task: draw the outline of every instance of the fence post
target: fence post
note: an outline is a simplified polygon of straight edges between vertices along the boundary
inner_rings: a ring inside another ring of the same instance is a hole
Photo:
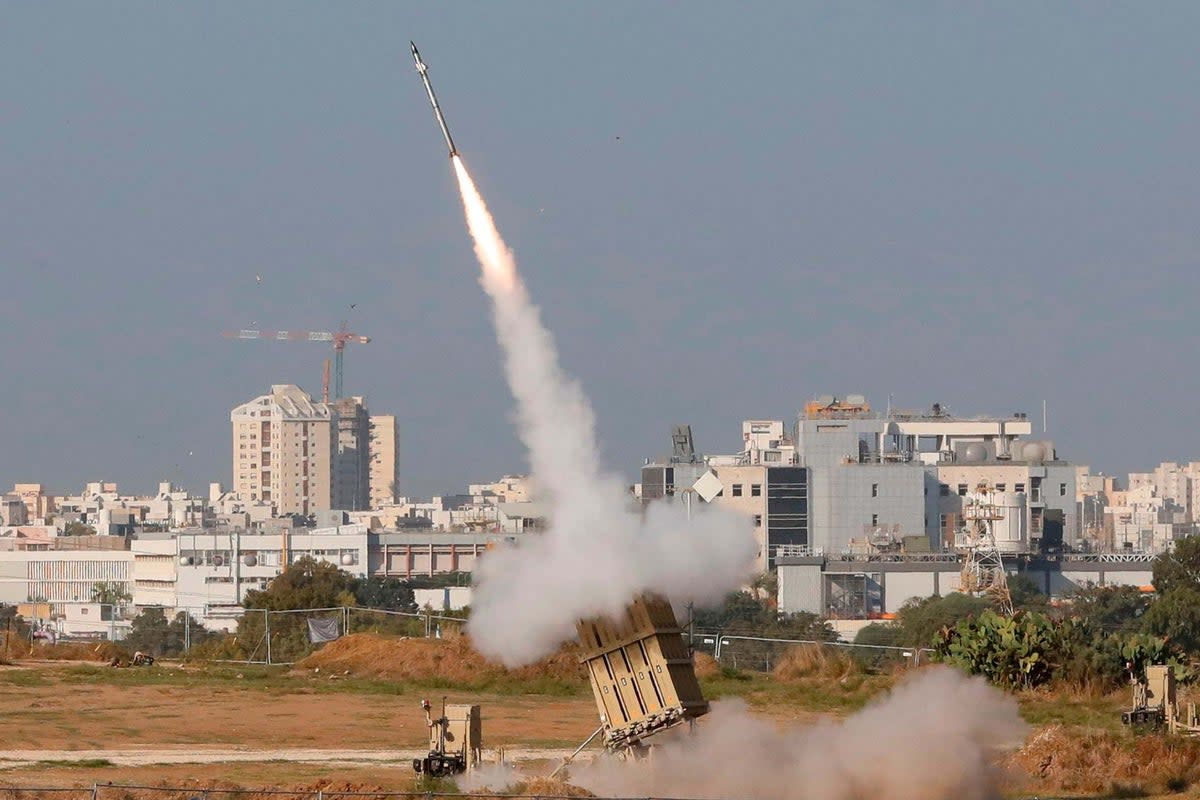
[[[269,609],[264,609],[264,621],[266,644],[266,662],[269,666],[272,662],[271,642],[269,620]]]

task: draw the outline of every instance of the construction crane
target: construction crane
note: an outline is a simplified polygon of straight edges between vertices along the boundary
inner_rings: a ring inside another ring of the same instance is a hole
[[[222,334],[227,338],[242,339],[267,339],[284,341],[332,342],[334,351],[334,399],[340,399],[343,395],[343,358],[346,345],[352,342],[363,344],[371,342],[370,337],[357,334],[349,331],[345,322],[343,322],[337,332],[319,331],[293,331],[281,330],[277,331],[244,329],[236,331],[227,331]],[[326,379],[326,396],[328,394]]]

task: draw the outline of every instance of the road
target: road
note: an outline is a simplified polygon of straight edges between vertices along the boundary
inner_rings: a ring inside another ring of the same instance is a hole
[[[140,748],[136,749],[44,750],[0,750],[0,768],[44,764],[48,762],[69,762],[104,760],[118,766],[144,766],[170,764],[205,764],[247,762],[288,761],[342,766],[393,762],[404,763],[427,755],[427,751],[411,750],[298,749],[204,748]],[[562,760],[573,752],[568,749],[509,748],[503,752],[504,761],[513,762],[541,760]],[[495,750],[484,750],[484,761],[498,761],[499,752]]]

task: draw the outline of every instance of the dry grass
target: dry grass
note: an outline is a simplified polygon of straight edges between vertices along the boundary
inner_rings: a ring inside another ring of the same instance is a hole
[[[693,664],[695,673],[697,677],[702,679],[711,678],[721,674],[721,664],[712,656],[702,652],[695,652],[693,656]]]
[[[130,660],[131,654],[122,647],[110,642],[105,641],[96,643],[80,643],[36,644],[29,651],[27,657],[32,659],[109,662],[114,658],[120,658],[124,663]]]
[[[547,777],[531,777],[505,789],[505,794],[537,795],[542,796],[567,797],[596,797],[591,792],[555,778]]]
[[[777,662],[772,672],[775,679],[785,682],[791,682],[811,680],[830,680],[842,683],[853,681],[861,681],[864,672],[861,667],[848,653],[817,645],[798,645],[787,650]]]
[[[1200,780],[1200,740],[1160,735],[1135,736],[1128,733],[1090,732],[1052,724],[1039,730],[1009,758],[1009,764],[1027,775],[1040,790],[1094,793],[1106,793],[1112,796],[1175,792]]]
[[[587,676],[574,649],[566,648],[535,664],[513,670],[486,659],[473,649],[467,636],[444,639],[400,638],[363,633],[349,635],[333,642],[298,663],[300,669],[347,673],[354,676],[392,680],[426,681],[435,680],[450,683],[476,684],[501,679],[517,681],[550,680],[583,684]]]

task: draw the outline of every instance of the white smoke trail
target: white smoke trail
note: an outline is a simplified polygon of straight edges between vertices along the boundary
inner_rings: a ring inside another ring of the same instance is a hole
[[[459,158],[452,159],[462,195],[467,224],[482,271],[481,284],[493,302],[494,325],[505,356],[506,376],[516,402],[520,437],[528,449],[533,478],[550,508],[550,529],[519,548],[491,552],[480,562],[469,631],[478,650],[511,666],[534,661],[574,635],[574,622],[582,617],[619,614],[635,595],[652,589],[676,601],[711,602],[739,586],[749,575],[756,548],[750,523],[745,517],[708,509],[688,522],[678,507],[653,507],[644,518],[632,512],[619,477],[602,472],[598,461],[592,409],[580,386],[561,371],[555,345],[517,272],[515,260],[498,231],[484,201]]]
[[[881,700],[841,722],[824,722],[808,728],[786,728],[750,715],[741,701],[719,701],[697,727],[694,735],[675,736],[645,761],[614,763],[610,758],[572,768],[570,781],[603,797],[743,798],[747,800],[844,800],[851,797],[878,800],[994,800],[1000,797],[997,757],[1001,751],[1019,745],[1027,731],[1014,699],[977,678],[969,678],[947,667],[925,669]]]

